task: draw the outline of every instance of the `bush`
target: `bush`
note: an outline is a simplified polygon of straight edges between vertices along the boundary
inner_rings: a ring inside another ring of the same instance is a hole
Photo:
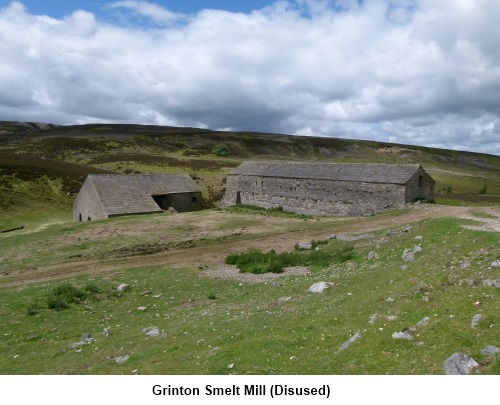
[[[354,254],[354,246],[346,245],[348,246],[329,246],[328,249],[320,250],[314,250],[306,252],[287,252],[278,254],[273,250],[266,253],[255,251],[239,254],[233,254],[226,256],[225,263],[235,265],[242,273],[247,272],[258,274],[262,274],[270,272],[275,273],[279,273],[283,272],[285,267],[298,266],[309,266],[313,265],[325,267],[333,263],[342,263],[353,258]],[[329,243],[321,241],[320,245]]]
[[[224,156],[224,157],[229,155],[229,147],[225,144],[221,143],[214,146],[212,150],[212,153],[218,156]]]

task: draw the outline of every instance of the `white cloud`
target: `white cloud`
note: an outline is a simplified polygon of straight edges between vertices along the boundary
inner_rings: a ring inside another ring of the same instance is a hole
[[[111,23],[83,10],[59,20],[30,14],[17,1],[0,10],[0,89],[0,119],[34,120],[61,123],[92,122],[132,122],[327,136],[336,136],[472,150],[500,154],[500,49],[497,44],[500,38],[500,3],[496,0],[392,0],[339,1],[315,0],[284,1],[248,14],[207,9],[189,16],[176,14],[151,2],[126,0],[112,3],[111,13],[126,10],[154,22],[154,26]]]

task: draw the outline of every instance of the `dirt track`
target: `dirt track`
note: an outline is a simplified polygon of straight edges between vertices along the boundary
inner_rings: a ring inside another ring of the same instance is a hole
[[[276,251],[292,250],[297,241],[327,238],[334,232],[340,239],[352,240],[361,238],[375,231],[394,228],[414,223],[430,218],[450,217],[476,220],[476,225],[467,225],[467,228],[495,232],[500,232],[500,207],[457,207],[437,205],[418,204],[400,215],[363,217],[355,221],[326,222],[324,227],[311,231],[305,229],[294,232],[284,231],[278,227],[279,221],[286,221],[286,218],[269,217],[269,223],[264,226],[266,232],[250,227],[243,228],[238,234],[249,237],[244,240],[244,248],[268,249],[272,246]],[[229,238],[215,245],[213,244],[203,244],[167,250],[154,254],[97,260],[73,261],[39,267],[16,270],[0,275],[0,287],[8,287],[46,281],[73,277],[84,274],[122,271],[127,268],[167,265],[172,268],[198,267],[202,264],[213,269],[220,268],[228,252],[233,252],[242,248],[242,240]],[[210,235],[209,224],[214,223],[213,210],[205,217],[207,231],[202,236]],[[172,220],[182,224],[183,218],[180,214]],[[102,234],[104,228],[100,228],[95,235],[87,235],[96,237]],[[86,229],[86,233],[92,232]]]

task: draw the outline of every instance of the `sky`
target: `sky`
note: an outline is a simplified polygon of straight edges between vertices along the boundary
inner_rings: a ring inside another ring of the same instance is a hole
[[[294,0],[260,1],[182,1],[96,0],[0,1],[0,120],[45,122],[57,124],[112,123],[132,123],[196,127],[212,129],[360,139],[480,152],[500,155],[500,5],[499,0]]]

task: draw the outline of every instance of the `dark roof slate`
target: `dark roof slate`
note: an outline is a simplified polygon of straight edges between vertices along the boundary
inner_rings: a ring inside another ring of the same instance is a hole
[[[416,173],[420,166],[417,164],[409,164],[405,165],[397,164],[362,164],[340,163],[316,163],[294,162],[269,162],[247,161],[231,171],[229,175],[249,175],[267,177],[298,178],[303,179],[317,179],[343,181],[375,183],[404,184]]]
[[[200,192],[200,190],[188,174],[180,174],[136,175],[105,174],[101,175],[89,175],[87,179],[98,193],[104,208],[108,215],[128,214],[137,213],[158,212],[162,211],[151,196],[156,195],[161,195],[174,193],[193,192]]]

